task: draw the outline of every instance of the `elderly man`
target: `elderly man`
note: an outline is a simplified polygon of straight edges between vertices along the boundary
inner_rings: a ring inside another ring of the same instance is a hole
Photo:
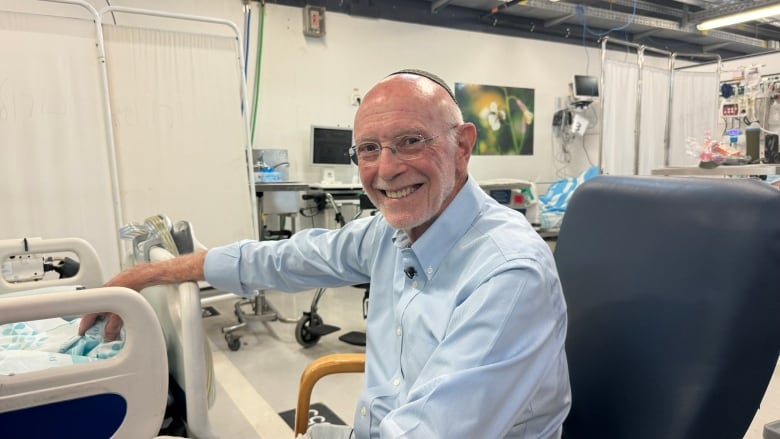
[[[339,230],[306,229],[286,240],[267,242],[245,241],[157,264],[140,265],[121,273],[108,283],[138,289],[154,284],[204,278],[217,288],[249,296],[257,289],[292,291],[371,282],[371,296],[367,320],[367,354],[364,389],[357,405],[353,428],[315,425],[309,437],[406,438],[534,438],[558,438],[571,402],[564,343],[566,334],[566,308],[551,251],[520,213],[500,205],[484,193],[467,171],[476,135],[475,125],[464,122],[451,89],[436,75],[417,70],[405,70],[388,75],[365,95],[355,117],[352,159],[357,164],[363,188],[381,214],[351,222]],[[118,319],[112,317],[112,328],[118,328]],[[84,318],[83,330],[94,317]]]

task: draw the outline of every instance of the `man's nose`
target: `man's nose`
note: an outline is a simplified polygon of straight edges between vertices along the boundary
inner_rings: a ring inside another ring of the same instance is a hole
[[[377,166],[379,175],[385,179],[389,179],[402,172],[405,168],[405,162],[401,161],[392,147],[383,147],[379,156]]]

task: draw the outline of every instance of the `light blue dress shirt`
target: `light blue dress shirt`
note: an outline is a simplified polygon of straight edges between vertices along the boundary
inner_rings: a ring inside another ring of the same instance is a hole
[[[213,287],[248,296],[258,289],[293,291],[371,282],[367,327],[365,386],[356,409],[354,427],[357,438],[452,438],[475,439],[504,438],[557,438],[571,402],[564,343],[566,335],[566,307],[551,251],[522,215],[495,202],[471,178],[433,225],[413,245],[403,232],[393,230],[381,215],[357,220],[338,230],[307,229],[281,241],[246,241],[208,251],[204,274]],[[403,270],[413,267],[416,274],[410,278]]]

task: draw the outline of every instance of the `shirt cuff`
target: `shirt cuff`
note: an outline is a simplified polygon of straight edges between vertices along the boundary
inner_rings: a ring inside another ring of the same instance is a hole
[[[245,289],[240,280],[241,241],[240,242],[213,248],[208,250],[204,263],[204,276],[206,281],[213,287],[219,290],[230,292],[245,297],[253,297],[256,293],[253,289]]]

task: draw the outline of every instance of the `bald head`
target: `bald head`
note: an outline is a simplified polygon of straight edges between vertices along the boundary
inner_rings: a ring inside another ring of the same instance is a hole
[[[450,88],[437,76],[421,71],[408,69],[392,73],[377,84],[364,96],[355,118],[355,128],[359,128],[360,122],[364,117],[381,112],[387,114],[395,112],[404,112],[418,115],[420,119],[430,123],[452,126],[463,122],[462,115]]]

